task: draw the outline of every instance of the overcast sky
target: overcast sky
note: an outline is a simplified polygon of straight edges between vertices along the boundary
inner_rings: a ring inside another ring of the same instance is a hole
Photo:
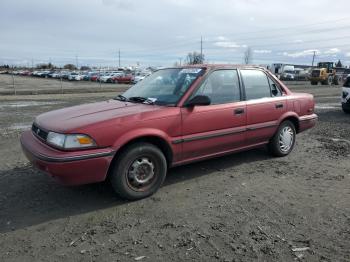
[[[31,65],[33,59],[34,64],[51,61],[55,64],[74,63],[78,61],[79,65],[117,65],[119,48],[121,52],[121,62],[123,66],[134,65],[138,62],[142,65],[171,65],[184,59],[189,51],[200,51],[200,37],[203,36],[203,51],[208,62],[223,63],[243,63],[243,52],[250,46],[253,51],[253,63],[258,64],[269,64],[275,62],[283,62],[301,64],[311,64],[313,51],[316,51],[316,61],[335,61],[339,59],[346,64],[350,65],[350,0],[217,0],[213,1],[195,0],[50,0],[0,0],[0,63],[13,63]]]

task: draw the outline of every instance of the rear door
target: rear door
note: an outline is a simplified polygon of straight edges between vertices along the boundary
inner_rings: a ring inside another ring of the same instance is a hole
[[[206,106],[198,106],[187,108],[182,108],[183,150],[183,160],[189,160],[195,158],[212,155],[228,151],[240,147],[244,144],[245,140],[246,110],[246,103],[241,100],[241,92],[237,70],[230,70],[226,69],[213,71],[207,78],[203,84],[192,94],[191,98],[197,95],[207,95],[211,100],[211,104]]]
[[[258,69],[245,69],[240,71],[243,83],[247,105],[247,144],[252,145],[268,141],[274,134],[277,128],[279,118],[286,112],[286,99],[277,83],[263,71]]]

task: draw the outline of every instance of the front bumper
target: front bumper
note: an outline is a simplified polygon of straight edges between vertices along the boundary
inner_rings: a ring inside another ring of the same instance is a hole
[[[311,82],[322,82],[326,80],[325,78],[321,77],[311,77],[309,78]]]
[[[318,116],[316,114],[312,114],[310,115],[306,115],[299,117],[299,132],[301,132],[305,130],[309,129],[315,126],[318,119]]]
[[[111,162],[115,153],[115,151],[109,148],[78,151],[70,151],[68,152],[55,149],[45,144],[33,135],[32,131],[25,131],[20,138],[21,145],[24,153],[30,162],[36,167],[53,177],[61,183],[65,185],[79,185],[104,181],[106,177]]]

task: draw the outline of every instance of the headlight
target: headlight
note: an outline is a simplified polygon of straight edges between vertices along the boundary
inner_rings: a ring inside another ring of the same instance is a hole
[[[81,148],[85,148],[97,146],[94,140],[88,136],[87,135],[79,134],[66,135],[53,132],[49,132],[47,138],[47,142],[52,145],[62,148],[66,149]]]

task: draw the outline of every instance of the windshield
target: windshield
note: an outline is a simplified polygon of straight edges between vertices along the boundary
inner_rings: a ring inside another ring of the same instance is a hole
[[[162,105],[174,106],[191,85],[197,78],[203,74],[204,69],[200,68],[173,68],[169,69],[165,69],[159,70],[144,79],[143,81],[139,82],[133,86],[123,94],[126,100],[135,101],[134,97],[142,98],[155,104]],[[141,101],[140,99],[137,101]]]

